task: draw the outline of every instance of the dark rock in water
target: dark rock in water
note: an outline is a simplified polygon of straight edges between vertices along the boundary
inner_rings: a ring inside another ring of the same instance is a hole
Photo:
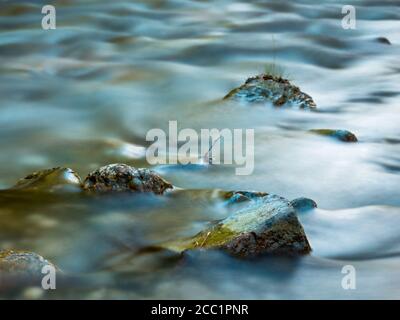
[[[263,197],[267,195],[267,193],[263,192],[242,191],[229,191],[224,194],[224,198],[227,199],[227,203],[228,205],[232,204],[246,201],[250,201],[256,198]]]
[[[311,129],[310,132],[321,135],[332,137],[345,142],[357,142],[358,140],[356,136],[351,132],[346,130],[342,130],[324,129]]]
[[[172,189],[174,186],[166,181],[153,171],[148,169],[142,168],[138,169],[124,164],[111,164],[102,167],[89,174],[84,181],[83,186],[84,190],[101,191],[99,192],[112,191],[122,191],[145,192],[152,192],[156,194],[163,194],[168,189]]]
[[[290,201],[290,204],[298,211],[306,211],[311,210],[315,208],[317,208],[317,203],[313,200],[308,198],[300,197]]]
[[[235,256],[242,257],[252,257],[266,253],[283,254],[306,254],[310,252],[311,248],[304,231],[296,215],[296,210],[290,205],[289,201],[281,197],[274,195],[269,195],[251,200],[249,205],[209,228],[199,233],[193,237],[166,243],[161,247],[174,251],[181,252],[192,249],[204,248],[205,249],[222,249]]]
[[[52,266],[56,268],[53,264],[45,259],[41,256],[35,253],[29,252],[17,251],[9,250],[0,251],[0,275],[4,274],[12,276],[18,276],[32,278],[43,277],[42,271],[43,267],[48,265]]]
[[[391,45],[391,42],[385,37],[380,37],[376,38],[376,41],[383,44],[390,45]]]
[[[55,167],[57,168],[48,169],[35,172],[18,181],[16,185],[12,189],[22,190],[45,191],[51,191],[49,192],[60,190],[64,191],[69,190],[81,190],[81,180],[78,174],[69,168]]]
[[[264,103],[271,102],[275,107],[288,106],[293,106],[302,109],[316,110],[316,104],[310,96],[303,92],[296,86],[292,85],[289,80],[279,77],[266,74],[262,74],[248,79],[244,84],[228,93],[223,99],[233,99],[253,103]]]

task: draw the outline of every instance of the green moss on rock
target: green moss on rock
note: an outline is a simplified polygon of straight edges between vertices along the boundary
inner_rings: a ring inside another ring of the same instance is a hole
[[[242,257],[251,257],[267,253],[294,254],[304,254],[309,253],[311,249],[303,228],[297,218],[295,209],[290,205],[289,201],[281,197],[274,195],[269,195],[251,200],[249,205],[233,214],[209,228],[200,232],[193,237],[178,240],[165,243],[161,247],[180,252],[197,248],[212,249],[222,249],[235,256]]]

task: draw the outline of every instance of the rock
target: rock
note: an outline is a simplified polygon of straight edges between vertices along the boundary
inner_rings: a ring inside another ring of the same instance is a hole
[[[332,137],[344,142],[357,142],[358,140],[356,136],[351,132],[347,130],[326,129],[313,129],[309,132],[314,133],[320,135]]]
[[[263,197],[267,195],[267,193],[263,192],[243,191],[231,191],[227,192],[223,195],[226,200],[227,198],[227,204],[230,205],[236,203],[247,201],[250,201],[256,198]]]
[[[315,208],[317,208],[317,203],[313,200],[308,198],[300,197],[290,201],[290,203],[298,212],[302,212],[314,209]]]
[[[8,250],[0,251],[0,275],[5,274],[13,276],[18,276],[31,278],[33,279],[38,277],[43,278],[42,268],[48,265],[52,266],[56,268],[53,264],[45,259],[41,256],[35,253],[29,252]]]
[[[18,181],[15,186],[10,189],[22,190],[45,191],[49,191],[51,192],[59,190],[81,190],[81,180],[78,174],[71,169],[70,168],[56,167],[57,168],[47,169],[35,172]]]
[[[316,110],[316,104],[310,96],[303,92],[296,86],[292,85],[289,80],[279,77],[266,74],[262,74],[248,79],[244,84],[228,93],[223,99],[231,99],[253,103],[264,103],[271,102],[275,107],[288,106],[293,106],[302,109]]]
[[[84,190],[101,191],[99,192],[112,191],[122,191],[145,192],[152,192],[156,194],[163,194],[168,189],[172,189],[173,185],[169,183],[153,171],[148,169],[142,168],[137,169],[125,164],[111,164],[102,167],[89,174],[84,181],[83,186]]]
[[[380,37],[376,38],[376,41],[383,44],[390,45],[391,45],[391,42],[385,37]]]
[[[289,201],[276,195],[268,195],[263,197],[259,197],[251,201],[245,208],[241,209],[207,229],[190,238],[169,242],[162,245],[163,248],[179,252],[183,252],[187,250],[200,248],[209,249],[222,249],[235,256],[240,257],[252,257],[266,253],[293,254],[306,254],[310,252],[311,248],[304,231],[296,215],[296,210],[290,205]]]

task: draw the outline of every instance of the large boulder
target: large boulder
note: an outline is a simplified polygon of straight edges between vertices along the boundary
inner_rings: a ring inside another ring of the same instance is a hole
[[[287,106],[313,110],[316,109],[316,105],[312,98],[307,94],[301,91],[298,87],[291,84],[288,80],[281,77],[266,74],[262,74],[248,79],[244,84],[228,93],[223,99],[232,99],[240,101],[244,101],[250,103],[271,103],[277,107]]]
[[[140,168],[138,169],[125,164],[111,164],[102,167],[90,173],[89,174],[84,181],[83,188],[87,190],[104,192],[111,191],[121,191],[144,192],[152,192],[159,195],[164,193],[167,189],[172,189],[174,186],[165,180],[153,171],[145,168]]]
[[[253,257],[259,255],[268,253],[289,254],[306,254],[310,252],[311,248],[304,231],[296,215],[296,211],[289,201],[276,195],[267,195],[252,199],[246,207],[239,210],[225,219],[202,231],[192,237],[165,243],[161,246],[167,249],[179,252],[183,252],[187,250],[203,248],[204,249],[222,249],[235,256],[242,257]]]
[[[41,170],[28,175],[24,178],[19,180],[11,189],[20,190],[45,191],[52,192],[62,190],[62,191],[71,190],[80,190],[81,186],[81,180],[78,174],[70,168],[56,167],[56,168]]]

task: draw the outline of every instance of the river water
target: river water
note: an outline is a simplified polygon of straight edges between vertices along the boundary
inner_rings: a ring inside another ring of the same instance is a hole
[[[179,261],[169,254],[136,256],[132,253],[143,246],[195,233],[210,221],[227,217],[229,211],[210,200],[206,191],[193,191],[182,197],[160,197],[145,195],[114,195],[87,197],[77,194],[39,196],[7,194],[0,196],[0,248],[33,251],[49,259],[70,276],[53,291],[32,295],[40,298],[134,298],[337,299],[400,298],[400,146],[399,73],[400,5],[399,1],[349,0],[344,3],[356,6],[356,30],[342,28],[342,4],[336,1],[286,0],[235,1],[231,0],[201,1],[188,0],[52,1],[57,11],[57,30],[41,30],[41,9],[48,1],[0,1],[0,187],[5,189],[32,171],[59,166],[72,167],[83,177],[90,171],[108,163],[121,162],[138,167],[149,167],[142,154],[146,133],[153,128],[168,129],[168,120],[177,120],[179,128],[249,128],[255,130],[255,169],[251,176],[238,176],[230,166],[216,165],[195,170],[184,167],[160,167],[154,168],[176,186],[189,189],[256,190],[280,195],[290,199],[302,196],[315,199],[319,209],[299,215],[313,250],[311,255],[295,259],[265,257],[249,261],[232,258],[221,252],[194,251]],[[320,113],[218,102],[227,93],[251,76],[261,73],[271,63],[282,68],[286,77],[315,99]],[[314,128],[348,129],[357,135],[360,143],[348,144],[305,133]],[[342,289],[342,267],[351,264],[356,270],[356,290]],[[1,297],[31,298],[33,290],[14,291],[0,290]],[[379,36],[387,38],[391,45],[378,41]]]

